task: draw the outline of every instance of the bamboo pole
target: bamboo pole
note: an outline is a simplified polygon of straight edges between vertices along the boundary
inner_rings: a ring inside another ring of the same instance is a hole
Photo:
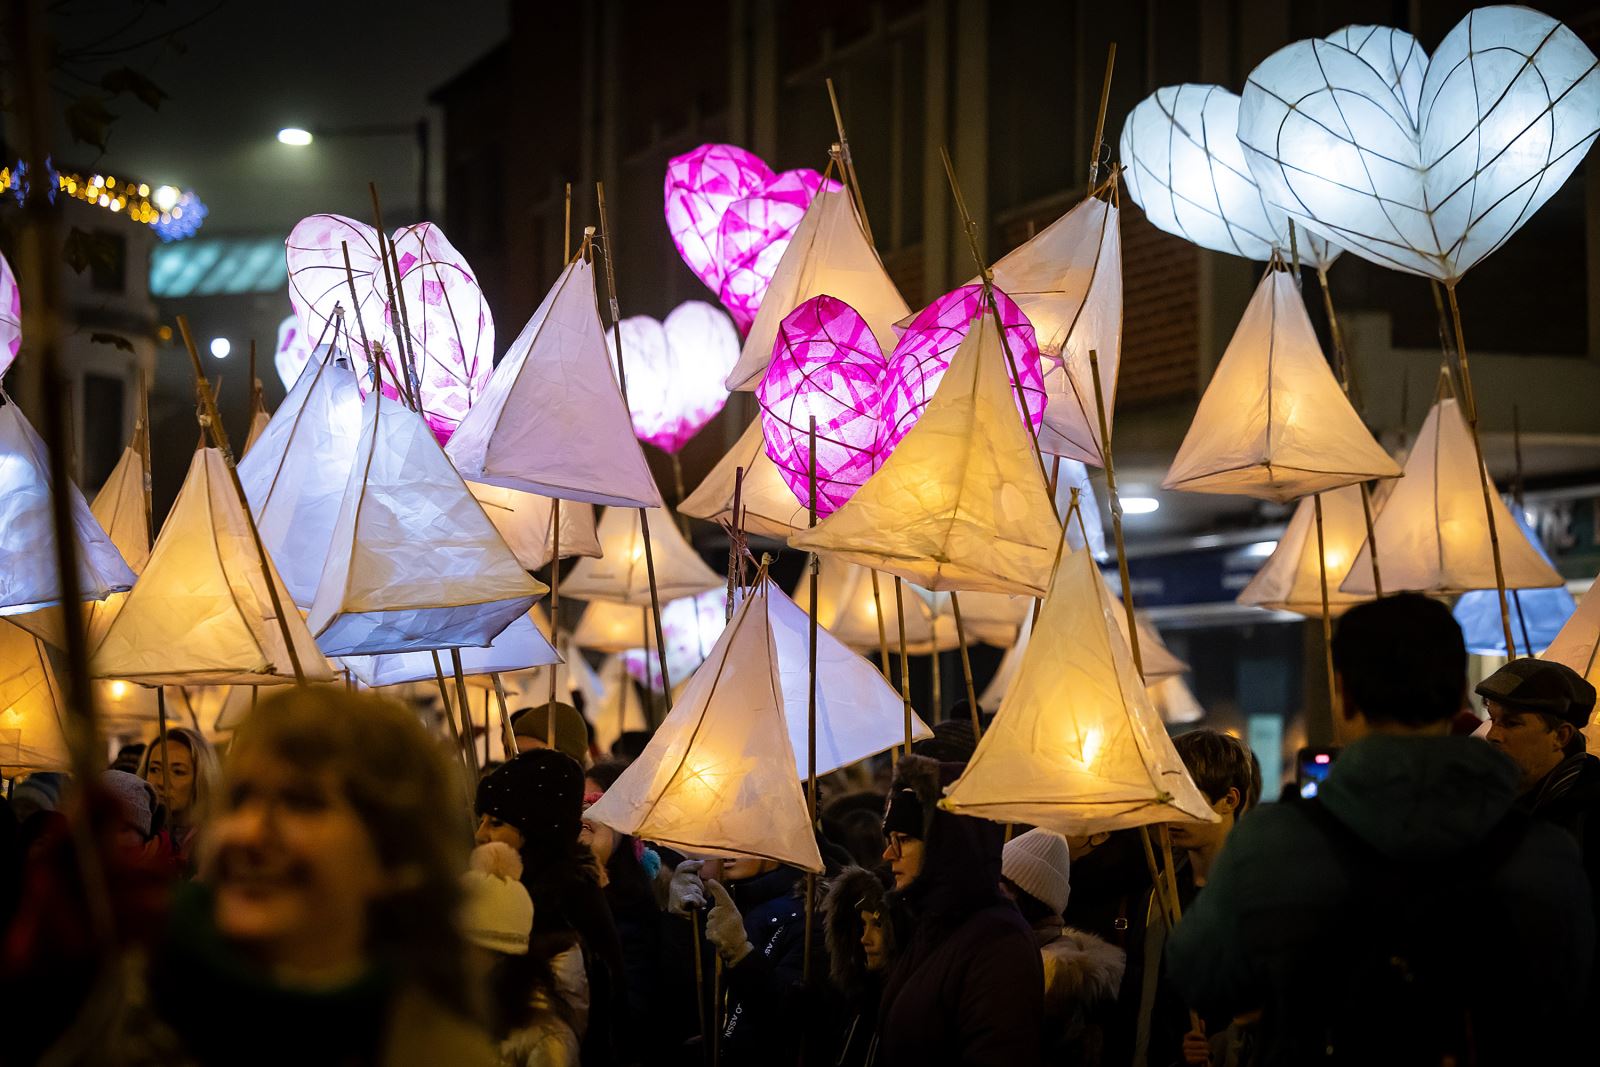
[[[887,683],[891,678],[890,661],[879,581],[879,571],[869,568],[872,586],[875,620],[877,625],[880,659],[880,670]]]
[[[902,577],[895,575],[895,602],[899,632],[900,686],[903,704],[904,720],[904,750],[906,755],[912,755],[913,731],[913,710],[909,690],[909,661],[906,632]]]
[[[844,122],[831,76],[825,80],[838,136],[839,156],[843,172],[847,179],[860,222],[868,242],[876,250],[875,243],[855,169]]]
[[[808,629],[808,708],[807,731],[807,805],[810,825],[815,829],[817,822],[817,715],[818,685],[817,668],[819,627],[815,607],[819,593],[819,557],[813,552],[809,565],[810,598],[813,609],[809,614]],[[816,874],[808,871],[806,875],[806,888],[803,963],[803,982],[810,983],[812,974],[812,947],[815,916]],[[817,525],[816,418],[813,414],[809,419],[808,442],[809,492],[808,516],[810,529]]]
[[[441,662],[438,653],[435,649],[431,654],[434,667],[437,687],[443,704],[444,716],[456,749],[456,756],[461,762],[468,776],[467,780],[469,791],[476,777],[472,772],[463,747],[463,737],[458,727],[452,701],[444,679]]]
[[[231,449],[185,315],[178,315],[177,322],[196,377],[198,393],[209,433],[223,460],[254,545],[273,611],[298,685],[305,685],[305,674],[290,630],[274,572],[237,472]]]
[[[597,182],[597,204],[603,241],[609,306],[617,355],[616,366],[624,406],[628,407],[628,392],[620,324],[621,318],[615,278],[614,260],[615,256],[614,234],[608,226],[603,182]],[[651,609],[654,621],[665,711],[670,713],[672,705],[670,677],[667,664],[666,649],[647,513],[648,509],[640,507],[639,512],[641,532],[651,597]]]
[[[1113,453],[1096,349],[1090,349],[1089,358],[1094,388],[1102,458],[1107,478],[1107,488],[1117,554],[1123,604],[1129,632],[1129,642],[1135,666],[1142,679],[1144,674],[1141,649],[1135,615],[1122,524],[1122,509],[1116,484]]]
[[[1317,271],[1331,337],[1335,348],[1336,368],[1341,386],[1347,397],[1360,396],[1356,390],[1351,365],[1333,300],[1325,267],[1318,265]],[[1384,596],[1371,502],[1371,482],[1359,482],[1366,534],[1374,580],[1375,596],[1380,599]]]
[[[481,770],[470,717],[470,706],[459,648],[450,648],[450,654],[454,679],[465,742],[464,747],[469,757],[469,769],[473,782],[477,779]],[[553,733],[549,739],[550,748],[555,748]]]
[[[511,723],[506,694],[500,672],[492,672],[490,676],[497,701],[501,720],[502,742],[505,758],[508,761],[517,755],[515,736]],[[550,666],[553,674],[556,665]]]
[[[978,704],[970,662],[968,645],[957,591],[951,591],[950,596],[957,632],[963,678],[969,710],[976,740],[981,740],[982,734]]]
[[[739,535],[742,528],[740,513],[742,502],[742,486],[745,468],[740,466],[735,469],[735,485],[732,500],[729,527],[729,549],[727,569],[727,585],[725,603],[725,624],[731,623],[735,607],[736,591],[739,557]],[[814,617],[816,609],[815,598],[816,594],[813,590],[812,596],[811,613]]]
[[[550,601],[551,643],[559,652],[560,608],[559,590],[561,557],[560,552],[560,497],[552,498],[551,520],[552,524],[552,554],[550,564]],[[552,665],[549,679],[548,703],[553,705],[557,695],[557,665]],[[547,712],[547,738],[554,738],[553,706]]]
[[[1330,711],[1336,722],[1339,714],[1339,706],[1332,651],[1332,627],[1327,572],[1323,512],[1321,492],[1313,495],[1319,566],[1321,601],[1321,616]]]
[[[564,207],[563,240],[563,254],[562,261],[565,265],[571,261],[571,251],[570,247],[571,231],[572,182],[565,182]]]
[[[397,370],[396,393],[406,398],[407,406],[414,411],[422,412],[420,380],[417,374],[399,269],[398,260],[392,240],[387,235],[381,209],[381,203],[375,182],[368,182],[373,207],[380,257],[391,309],[395,309],[402,329],[401,339],[393,356]],[[355,303],[353,309],[359,317],[359,303]]]
[[[1116,42],[1109,43],[1106,64],[1099,104],[1088,172],[1087,195],[1092,195],[1097,185],[1099,158],[1103,142],[1104,126],[1107,111],[1116,55]]]
[[[133,446],[140,457],[142,467],[141,488],[147,539],[153,544],[155,536],[151,476],[151,446],[148,421],[148,386],[142,368],[137,375],[135,424]],[[164,783],[170,767],[168,751],[168,719],[164,686],[156,686],[156,697],[158,716],[158,745],[163,768]],[[252,360],[255,353],[252,341]]]

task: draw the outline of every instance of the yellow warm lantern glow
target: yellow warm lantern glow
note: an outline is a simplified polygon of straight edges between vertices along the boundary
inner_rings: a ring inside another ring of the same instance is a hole
[[[639,510],[634,508],[610,507],[603,512],[596,530],[601,552],[599,558],[582,558],[561,582],[561,595],[589,601],[614,601],[628,605],[647,606],[652,602]],[[666,602],[724,586],[727,579],[712,572],[678,530],[670,512],[662,510],[650,524],[650,539],[659,601]],[[586,647],[601,648],[584,641]]]
[[[1318,565],[1314,499],[1302,499],[1275,550],[1237,597],[1237,603],[1319,617],[1322,610],[1322,576]],[[1341,590],[1366,539],[1366,525],[1360,486],[1349,486],[1321,494],[1323,510],[1323,537],[1330,613],[1336,615],[1371,597]],[[1388,582],[1389,547],[1379,536],[1380,562]],[[1370,577],[1370,558],[1364,558],[1362,564]]]

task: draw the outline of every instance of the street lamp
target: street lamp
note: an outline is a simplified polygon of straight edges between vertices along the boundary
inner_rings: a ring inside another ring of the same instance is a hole
[[[280,130],[277,135],[278,141],[283,144],[297,147],[310,145],[314,139],[313,134],[309,131],[296,127],[287,127]]]
[[[319,127],[311,129],[284,127],[277,132],[277,141],[292,148],[309,146],[318,139],[395,136],[403,135],[414,138],[419,160],[418,212],[420,219],[426,220],[430,215],[429,189],[430,151],[428,123],[426,117],[410,122],[383,123],[342,127]]]

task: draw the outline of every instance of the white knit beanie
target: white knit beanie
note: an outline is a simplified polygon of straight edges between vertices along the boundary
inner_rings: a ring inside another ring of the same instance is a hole
[[[462,933],[470,943],[508,955],[527,954],[534,915],[534,906],[530,896],[520,881],[523,865],[516,850],[504,842],[492,842],[475,848],[471,855],[471,869],[461,877],[464,898],[461,908]]]
[[[1070,895],[1070,851],[1066,839],[1060,834],[1044,829],[1033,829],[1015,838],[1003,846],[1002,876],[1059,914],[1065,911]]]

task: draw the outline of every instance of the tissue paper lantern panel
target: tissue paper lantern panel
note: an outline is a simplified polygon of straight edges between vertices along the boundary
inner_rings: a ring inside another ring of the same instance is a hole
[[[1575,611],[1577,602],[1563,584],[1557,587],[1508,591],[1507,604],[1517,654],[1526,656],[1545,650],[1555,640]],[[1467,591],[1458,600],[1452,612],[1461,628],[1468,651],[1478,655],[1506,656],[1508,652],[1497,589]],[[1512,506],[1510,513],[1527,542],[1549,563],[1549,558],[1533,529],[1523,519],[1520,507]]]
[[[560,662],[561,657],[538,628],[530,615],[524,615],[515,620],[500,633],[489,646],[462,648],[460,654],[463,676],[517,671]],[[442,654],[437,662],[432,651],[418,651],[398,654],[344,657],[337,662],[367,687],[376,687],[413,682],[430,683],[436,681],[435,664],[446,659]]]
[[[1321,576],[1326,569],[1329,614],[1337,616],[1371,596],[1345,592],[1340,587],[1350,574],[1366,540],[1366,518],[1359,484],[1321,493],[1323,512],[1322,536],[1323,560],[1319,563],[1314,498],[1301,499],[1276,548],[1236,598],[1237,603],[1321,618],[1323,604]],[[1387,564],[1388,550],[1380,538],[1380,566]],[[1362,563],[1370,577],[1370,554]],[[1374,503],[1374,514],[1380,514]]]
[[[1185,84],[1160,88],[1135,106],[1125,121],[1119,146],[1128,192],[1154,226],[1208,249],[1264,262],[1277,250],[1287,256],[1292,248],[1285,212],[1266,205],[1237,138],[1240,97],[1217,85]],[[1301,260],[1323,269],[1338,255],[1326,241],[1302,230],[1297,236]]]
[[[435,224],[426,221],[397,231],[393,237],[402,315],[390,312],[390,321],[408,330],[409,348],[415,358],[423,413],[441,444],[447,443],[459,422],[485,388],[494,366],[494,329],[492,315],[471,266]]]
[[[308,335],[297,314],[292,312],[279,323],[277,344],[274,359],[275,368],[286,391],[293,389],[301,373],[310,360],[313,338]]]
[[[886,456],[913,427],[943,378],[951,357],[977,316],[993,316],[981,285],[966,285],[941,296],[913,317],[889,359],[887,379],[889,384],[883,395],[877,451]],[[1046,403],[1039,349],[1031,323],[1012,299],[996,288],[994,294],[1012,359],[1007,364],[1007,377],[1015,390],[1019,377],[1030,430],[1037,435],[1043,420]]]
[[[20,350],[21,338],[21,312],[20,293],[13,271],[4,256],[0,254],[0,378],[4,375]]]
[[[661,620],[666,642],[668,674],[675,683],[685,679],[704,662],[726,625],[726,591],[719,589],[670,601],[661,608]],[[643,628],[644,645],[622,651],[622,660],[629,675],[654,690],[662,685],[653,624]]]
[[[536,572],[550,562],[559,547],[560,558],[599,557],[602,551],[597,534],[594,507],[588,503],[567,501],[560,508],[559,545],[553,531],[554,507],[552,498],[476,482],[467,482],[467,487],[524,569]]]
[[[1396,30],[1355,26],[1327,38],[1299,41],[1273,54],[1251,72],[1243,94],[1237,130],[1250,168],[1269,203],[1338,244],[1375,263],[1451,283],[1506,241],[1571,176],[1600,130],[1600,76],[1594,55],[1568,27],[1545,15],[1524,7],[1496,6],[1473,10],[1447,35],[1430,61],[1413,39]]]
[[[756,192],[776,176],[757,155],[735,145],[707,143],[669,161],[665,178],[664,209],[668,231],[682,259],[710,290],[719,293],[725,271],[718,253],[720,222],[731,205]]]
[[[827,516],[845,503],[880,466],[879,419],[889,365],[867,321],[844,301],[825,294],[806,301],[783,320],[766,374],[757,388],[766,451],[797,500],[809,507],[811,484],[810,419],[816,418],[816,479],[818,516]]]
[[[725,587],[727,578],[712,571],[680,532],[670,512],[663,511],[649,527],[651,558],[647,560],[639,509],[611,507],[605,510],[596,528],[602,551],[598,558],[581,559],[561,582],[561,596],[582,600],[609,600],[637,607],[648,607],[653,601],[649,572],[653,562],[656,594],[663,602]]]
[[[750,534],[785,539],[809,523],[808,509],[799,502],[766,452],[763,434],[763,420],[758,416],[745,429],[736,443],[679,506],[679,513],[714,523],[731,523],[734,495],[737,487],[744,531]]]
[[[716,247],[723,278],[718,288],[719,297],[743,334],[750,329],[782,258],[809,205],[824,183],[821,174],[811,169],[798,169],[779,174],[749,195],[730,204],[719,224]],[[831,180],[826,185],[831,192],[843,187]]]
[[[1541,657],[1564,664],[1581,675],[1592,684],[1600,681],[1600,583],[1596,583],[1586,592],[1573,613]],[[1598,738],[1590,737],[1590,749],[1595,749]]]
[[[333,214],[314,214],[299,221],[285,240],[290,300],[303,330],[313,339],[322,337],[333,321],[335,308],[344,308],[345,328],[354,348],[361,343],[364,328],[366,342],[387,352],[383,368],[385,382],[393,383],[399,380],[398,363],[394,360],[389,307],[385,288],[378,233],[374,228],[347,217]],[[352,296],[343,258],[347,245],[358,306],[352,311]],[[360,353],[363,365],[370,356]]]
[[[729,393],[722,382],[739,356],[739,337],[727,315],[703,301],[687,301],[673,310],[663,323],[649,316],[634,316],[620,321],[623,358],[629,387],[628,398],[633,430],[638,438],[670,454],[678,452],[725,406]],[[605,335],[614,359],[617,350],[614,332]]]
[[[60,687],[43,644],[29,633],[0,619],[0,775],[11,778],[24,771],[49,770],[68,771],[72,762],[61,725],[67,714]]]
[[[885,643],[892,649],[900,648],[899,612],[896,607],[894,578],[886,574],[877,575],[877,596],[873,589],[873,572],[824,553],[818,578],[817,617],[819,625],[848,647],[860,653],[877,653],[880,648],[878,618],[881,603]],[[925,600],[926,591],[914,586],[902,590],[907,653],[911,655],[925,655],[957,648],[958,638],[953,622],[938,626]],[[806,613],[811,611],[809,573],[804,570],[794,592],[794,600]]]

